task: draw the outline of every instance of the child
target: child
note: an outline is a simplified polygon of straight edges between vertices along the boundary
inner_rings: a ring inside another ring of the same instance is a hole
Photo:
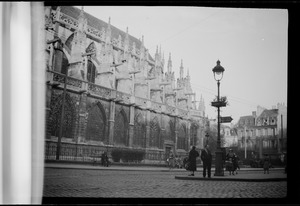
[[[263,161],[264,165],[263,163],[264,173],[265,175],[267,171],[267,174],[269,174],[270,159],[268,155],[269,154],[265,154],[265,157]]]

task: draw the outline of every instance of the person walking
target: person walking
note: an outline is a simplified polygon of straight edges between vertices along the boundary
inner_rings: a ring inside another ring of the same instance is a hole
[[[269,173],[270,162],[271,162],[269,157],[268,154],[265,154],[265,156],[263,162],[264,174],[266,174],[266,171],[268,175]]]
[[[197,150],[196,152],[196,147],[194,146],[192,146],[192,148],[190,152],[189,153],[188,162],[189,166],[188,166],[187,170],[193,172],[188,176],[194,176],[194,173],[197,169],[196,160],[198,156],[199,158],[199,154]]]
[[[209,145],[206,145],[204,149],[201,152],[201,159],[203,163],[203,175],[204,179],[206,176],[206,172],[207,170],[208,178],[211,178],[211,168],[212,160],[212,156],[211,152],[209,148]]]
[[[238,155],[234,153],[235,157],[236,155],[235,167],[236,169],[235,170],[237,175],[237,170],[240,170],[239,164],[239,160],[240,160]]]
[[[168,161],[169,169],[174,168],[175,164],[175,159],[173,158],[175,158],[173,153],[174,152],[170,151],[169,157],[167,161]]]
[[[107,153],[108,152],[103,152],[101,156],[101,162],[102,166],[104,166],[108,167],[109,163],[109,159]]]

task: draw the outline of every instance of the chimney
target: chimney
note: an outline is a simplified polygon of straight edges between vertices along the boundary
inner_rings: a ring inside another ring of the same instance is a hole
[[[256,111],[253,111],[252,114],[253,117],[256,117]]]

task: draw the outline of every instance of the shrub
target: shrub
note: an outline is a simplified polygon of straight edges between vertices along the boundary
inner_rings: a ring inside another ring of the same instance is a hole
[[[145,155],[145,151],[139,150],[120,149],[116,149],[118,148],[112,150],[111,155],[114,162],[120,162],[120,158],[123,162],[135,162],[133,161],[139,162],[143,160]]]
[[[111,155],[114,162],[120,162],[120,161],[122,154],[122,150],[120,149],[114,149],[111,151]]]
[[[123,162],[132,162],[136,161],[139,162],[144,159],[145,153],[145,151],[139,150],[123,150],[121,159],[122,159]]]

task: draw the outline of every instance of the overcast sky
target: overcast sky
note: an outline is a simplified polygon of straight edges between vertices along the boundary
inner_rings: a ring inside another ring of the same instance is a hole
[[[217,109],[209,105],[217,94],[217,84],[214,79],[212,70],[219,58],[225,70],[220,87],[220,96],[227,96],[229,105],[221,109],[221,116],[232,116],[234,124],[240,116],[251,115],[259,105],[269,109],[278,103],[287,103],[287,49],[288,11],[284,9],[261,9],[227,8],[191,7],[168,7],[124,6],[120,7],[114,6],[84,6],[84,11],[106,22],[111,18],[111,24],[125,32],[128,26],[129,34],[138,38],[144,37],[144,43],[150,54],[154,57],[157,45],[161,47],[165,57],[165,72],[169,54],[171,52],[172,65],[177,80],[179,76],[179,70],[181,59],[183,60],[184,72],[185,77],[188,68],[191,78],[192,89],[196,94],[197,101],[202,94],[205,102],[207,116],[213,119],[217,117]]]

